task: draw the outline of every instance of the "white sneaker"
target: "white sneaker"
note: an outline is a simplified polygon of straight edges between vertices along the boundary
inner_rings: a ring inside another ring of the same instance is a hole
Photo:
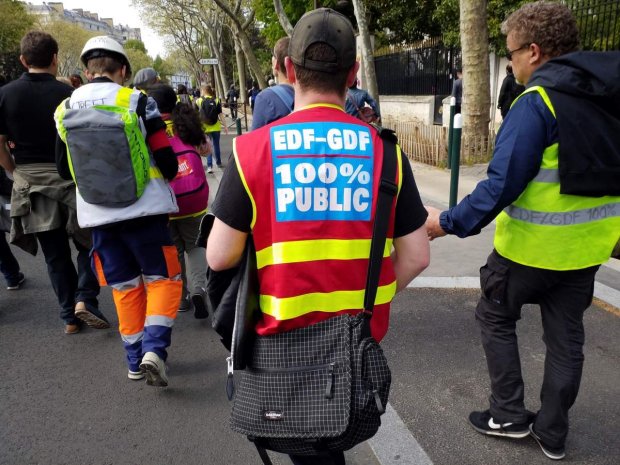
[[[141,370],[137,371],[128,370],[128,378],[131,380],[140,380],[144,379],[145,375],[146,374],[142,371]]]
[[[213,173],[213,169],[210,167],[207,169],[207,173]]]
[[[148,352],[144,354],[140,368],[146,375],[146,381],[147,385],[162,387],[168,386],[168,379],[166,373],[166,369],[164,361],[154,352]]]

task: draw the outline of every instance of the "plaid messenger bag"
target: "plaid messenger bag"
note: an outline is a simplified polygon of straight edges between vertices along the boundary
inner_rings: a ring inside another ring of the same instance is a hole
[[[270,336],[257,336],[242,378],[236,389],[231,416],[231,426],[234,431],[245,435],[254,442],[264,463],[272,464],[264,449],[288,454],[314,455],[319,451],[344,451],[372,437],[381,425],[380,417],[385,411],[392,377],[386,358],[380,346],[370,335],[370,324],[378,283],[391,206],[397,187],[395,183],[396,159],[395,136],[382,134],[384,145],[384,160],[372,240],[363,311],[355,315],[340,315],[310,326]]]

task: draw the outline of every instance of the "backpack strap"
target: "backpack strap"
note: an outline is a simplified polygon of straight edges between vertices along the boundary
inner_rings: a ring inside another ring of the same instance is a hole
[[[120,107],[126,108],[130,108],[130,102],[131,96],[134,90],[126,87],[123,87],[118,90],[116,97],[116,105]]]
[[[283,85],[278,85],[270,88],[280,99],[289,110],[291,113],[294,105],[294,97],[285,89]]]
[[[346,99],[352,103],[352,104],[355,108],[357,112],[357,116],[360,117],[361,115],[361,111],[359,107],[355,102],[354,98],[353,97],[350,93],[350,91],[347,91],[347,95]]]
[[[374,309],[374,303],[378,286],[390,215],[392,202],[398,191],[398,186],[395,182],[397,163],[396,137],[393,131],[382,128],[377,128],[383,141],[383,159],[381,176],[374,222],[369,263],[364,300],[364,323],[363,332],[366,336],[370,336],[370,322]]]

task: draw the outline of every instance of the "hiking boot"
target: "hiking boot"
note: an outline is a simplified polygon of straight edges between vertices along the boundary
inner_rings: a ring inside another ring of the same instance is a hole
[[[191,295],[191,301],[194,307],[194,315],[196,319],[206,319],[209,315],[209,313],[205,301],[205,292],[203,288],[200,292]]]
[[[168,386],[168,379],[166,373],[166,369],[164,361],[154,352],[148,352],[144,354],[140,368],[141,371],[145,372],[147,385],[162,387]]]
[[[180,304],[178,308],[178,312],[186,312],[190,310],[191,306],[191,304],[188,298],[182,298]]]
[[[64,333],[67,335],[72,335],[76,334],[80,332],[80,328],[79,324],[66,324],[64,329]]]
[[[141,380],[145,378],[145,374],[144,372],[140,370],[134,371],[130,369],[128,371],[128,377],[130,380],[134,380],[136,381]]]
[[[529,430],[530,434],[538,444],[545,455],[549,458],[553,460],[562,460],[565,456],[565,447],[551,447],[544,443],[542,439],[538,436],[534,430],[533,423],[529,425]]]
[[[75,309],[75,316],[85,323],[90,327],[98,329],[105,329],[110,327],[109,323],[103,315],[99,316],[89,311],[84,302],[77,302]]]
[[[506,423],[496,423],[490,414],[490,410],[479,412],[472,412],[469,416],[469,422],[474,429],[481,434],[519,439],[527,436],[531,433],[528,427],[529,422],[518,424],[508,422]]]
[[[25,276],[22,272],[18,272],[17,278],[10,280],[7,281],[7,290],[19,290],[19,289],[24,282],[25,280]]]

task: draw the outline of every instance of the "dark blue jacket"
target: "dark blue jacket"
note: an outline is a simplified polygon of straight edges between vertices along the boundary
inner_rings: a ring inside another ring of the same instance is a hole
[[[566,188],[588,189],[588,192],[573,192],[579,195],[596,195],[596,188],[607,189],[597,195],[614,195],[608,188],[618,188],[620,175],[620,81],[618,77],[620,70],[620,52],[574,52],[550,60],[532,74],[527,87],[541,85],[547,90],[558,119],[553,116],[537,92],[528,93],[517,100],[508,113],[497,136],[495,150],[487,172],[488,179],[480,182],[471,194],[454,207],[440,215],[440,225],[448,233],[463,237],[477,234],[505,208],[515,201],[539,171],[544,149],[555,142],[559,142],[559,165],[561,192],[567,194]]]
[[[506,207],[513,203],[525,189],[527,185],[536,175],[540,168],[544,149],[558,140],[558,134],[556,121],[539,94],[534,92],[523,95],[513,106],[508,113],[497,134],[495,150],[487,171],[488,178],[480,182],[473,191],[454,207],[440,214],[440,226],[449,234],[454,234],[462,238],[477,234],[487,225]]]
[[[291,113],[293,109],[293,105],[289,106],[280,98],[274,90],[275,87],[270,87],[257,94],[255,102],[251,129],[254,130],[266,125]],[[294,102],[294,90],[292,86],[283,84],[276,87],[281,88],[290,95],[291,102]]]

